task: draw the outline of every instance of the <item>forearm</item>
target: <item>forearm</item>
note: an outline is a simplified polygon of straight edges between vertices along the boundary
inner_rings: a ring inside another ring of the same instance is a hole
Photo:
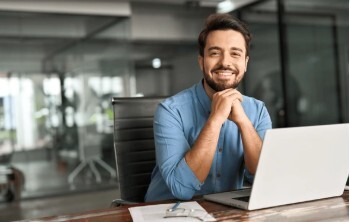
[[[186,153],[185,158],[186,162],[198,179],[199,181],[204,182],[208,175],[210,170],[215,153],[218,140],[222,123],[213,119],[214,118],[209,118],[198,137],[198,138],[193,147]]]
[[[254,127],[248,118],[245,119],[245,120],[238,124],[237,124],[241,133],[244,151],[244,157],[245,165],[247,169],[250,173],[254,175],[256,171],[261,151],[262,145],[262,141],[259,136]]]

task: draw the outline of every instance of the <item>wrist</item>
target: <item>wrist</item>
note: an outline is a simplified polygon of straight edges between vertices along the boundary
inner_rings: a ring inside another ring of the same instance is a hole
[[[209,117],[207,123],[212,126],[214,127],[218,127],[221,128],[222,124],[226,121],[224,120],[223,120],[220,118],[213,115],[212,115],[210,116]]]
[[[235,122],[238,127],[239,128],[241,129],[247,126],[253,125],[252,124],[249,119],[250,118],[246,117],[241,119],[235,121]]]

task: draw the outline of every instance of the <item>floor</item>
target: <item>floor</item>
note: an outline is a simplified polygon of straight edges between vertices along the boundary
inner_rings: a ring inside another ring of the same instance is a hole
[[[17,153],[11,157],[10,165],[21,171],[24,176],[24,183],[20,200],[9,203],[5,202],[4,197],[0,195],[0,222],[28,219],[50,216],[87,211],[89,210],[109,207],[112,200],[118,198],[117,182],[116,178],[112,178],[108,172],[96,163],[96,169],[101,175],[101,182],[96,181],[96,178],[93,172],[89,167],[85,167],[76,177],[72,183],[68,183],[68,177],[75,168],[79,165],[80,161],[76,158],[58,158],[51,151],[39,150],[27,152]],[[106,155],[111,158],[103,158],[104,161],[113,168],[115,163],[113,155]]]
[[[111,202],[117,195],[117,189],[107,189],[107,190],[88,192],[76,193],[68,195],[64,195],[52,197],[36,199],[32,199],[24,200],[17,202],[13,202],[9,204],[5,203],[4,202],[0,203],[0,221],[3,222],[18,220],[38,218],[42,217],[74,213],[82,212],[91,210],[96,209],[108,208]]]

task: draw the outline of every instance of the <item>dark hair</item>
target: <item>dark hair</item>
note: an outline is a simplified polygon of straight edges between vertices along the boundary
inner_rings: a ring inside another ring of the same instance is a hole
[[[241,21],[234,17],[229,14],[212,14],[207,18],[204,29],[203,29],[199,35],[198,40],[199,50],[199,54],[204,57],[204,50],[206,43],[207,37],[210,32],[218,30],[234,30],[240,32],[243,36],[245,40],[246,52],[247,57],[249,54],[249,50],[251,39],[252,38],[250,33],[246,25]]]

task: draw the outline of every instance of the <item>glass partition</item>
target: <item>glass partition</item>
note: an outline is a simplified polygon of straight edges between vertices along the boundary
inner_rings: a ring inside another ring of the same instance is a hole
[[[265,1],[240,12],[237,16],[247,23],[250,30],[253,36],[252,41],[249,61],[246,75],[243,84],[243,89],[246,94],[264,102],[268,110],[274,127],[279,127],[283,126],[283,119],[284,115],[283,110],[283,98],[281,72],[279,39],[278,26],[277,5],[275,0]]]
[[[25,177],[22,193],[22,198],[43,196],[65,192],[112,187],[116,187],[115,163],[113,147],[112,120],[113,116],[110,102],[111,96],[132,96],[136,94],[134,79],[133,64],[129,56],[130,18],[121,17],[50,14],[38,13],[0,12],[0,159],[0,165],[17,168]]]
[[[349,103],[348,94],[349,87],[348,74],[348,4],[341,0],[330,3],[326,1],[316,1],[268,0],[248,7],[235,14],[248,23],[253,35],[253,40],[248,70],[244,83],[244,88],[247,94],[264,101],[269,111],[274,127],[298,126],[328,124],[348,122]]]

